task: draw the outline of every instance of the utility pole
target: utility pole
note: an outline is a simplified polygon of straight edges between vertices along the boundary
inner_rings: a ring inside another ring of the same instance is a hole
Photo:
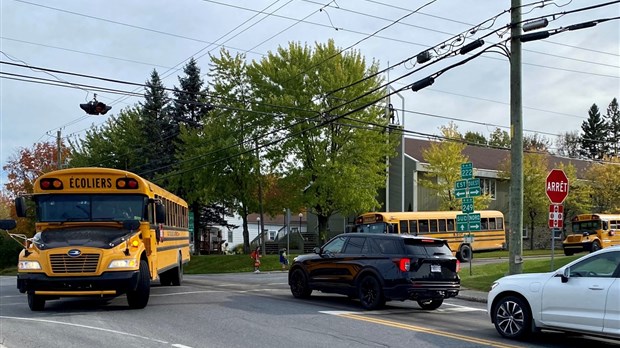
[[[61,152],[61,130],[58,130],[57,133],[57,169],[61,169],[61,163],[62,159]]]
[[[510,64],[510,105],[511,137],[511,164],[509,214],[510,219],[509,246],[509,274],[518,274],[523,272],[522,244],[523,222],[523,135],[522,112],[522,66],[521,43],[520,39],[521,33],[521,0],[511,0],[511,29]]]
[[[263,197],[262,190],[262,181],[260,167],[260,159],[257,136],[255,138],[255,145],[257,161],[257,167],[258,181],[259,207],[260,229],[259,234],[260,232],[261,246],[261,252],[262,256],[266,256],[266,244],[264,232],[264,221],[263,210],[262,195]]]

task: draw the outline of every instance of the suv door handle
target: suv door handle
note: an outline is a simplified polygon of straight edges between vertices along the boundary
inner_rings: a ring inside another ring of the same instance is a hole
[[[603,287],[595,286],[597,285],[589,287],[590,290],[604,290],[604,288]]]

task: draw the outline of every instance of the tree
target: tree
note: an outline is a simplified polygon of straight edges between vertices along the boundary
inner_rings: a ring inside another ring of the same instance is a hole
[[[463,137],[466,142],[471,145],[480,145],[484,146],[487,145],[487,139],[481,133],[469,131],[465,133],[464,137]]]
[[[454,192],[456,181],[461,179],[460,174],[460,168],[461,164],[467,162],[468,158],[462,153],[467,145],[460,141],[461,136],[456,125],[452,122],[445,126],[440,127],[443,140],[439,142],[432,143],[429,148],[423,150],[423,158],[429,164],[427,178],[420,179],[420,185],[430,189],[436,191],[439,199],[439,210],[461,210],[461,201],[455,197]],[[490,201],[490,195],[484,195],[475,198],[474,204],[477,209],[485,209],[488,205]]]
[[[545,184],[548,173],[548,155],[539,153],[525,153],[523,159],[523,215],[529,227],[530,233],[530,248],[533,250],[537,227],[545,225],[548,218],[547,210],[549,201],[545,192]],[[499,176],[506,179],[510,179],[510,160],[508,158],[501,166],[501,170]]]
[[[577,130],[560,134],[555,144],[557,149],[556,152],[557,155],[572,158],[578,158],[580,153],[580,143],[581,139]]]
[[[613,158],[607,163],[593,163],[588,169],[585,176],[590,182],[592,189],[592,199],[594,212],[605,213],[616,213],[620,212],[620,202],[618,199],[618,192],[620,192],[620,159]]]
[[[256,154],[256,142],[257,132],[260,127],[260,116],[252,110],[252,89],[247,78],[245,59],[243,55],[232,56],[225,50],[221,50],[221,57],[211,57],[212,64],[209,75],[212,81],[210,85],[214,93],[222,100],[226,100],[226,107],[219,110],[213,116],[203,118],[196,128],[185,127],[181,133],[182,146],[179,154],[180,168],[184,174],[175,179],[202,189],[188,193],[191,201],[203,199],[212,204],[217,203],[225,205],[236,212],[243,220],[244,251],[248,252],[250,248],[248,221],[246,216],[259,210],[258,197],[258,184],[262,179],[259,173],[259,160]],[[197,167],[195,161],[199,159],[202,165]]]
[[[605,118],[606,123],[608,127],[608,135],[607,140],[610,147],[608,154],[609,156],[620,157],[620,111],[618,105],[617,99],[615,97],[608,106],[607,111]]]
[[[569,192],[563,204],[564,206],[564,226],[568,226],[572,217],[578,214],[592,212],[592,200],[593,190],[588,180],[578,179],[576,167],[572,164],[564,165],[564,163],[560,163],[557,168],[564,171],[569,181]]]
[[[596,104],[593,104],[588,112],[588,119],[582,123],[581,128],[583,132],[581,139],[581,153],[585,158],[594,159],[602,159],[607,151],[607,147],[606,143],[608,136],[608,128],[604,119],[602,119],[598,108]]]
[[[174,161],[174,141],[178,134],[174,132],[176,128],[169,112],[169,106],[170,100],[157,71],[154,69],[151,74],[150,79],[146,81],[144,97],[144,102],[140,103],[140,110],[141,116],[140,125],[140,129],[145,145],[142,149],[143,159],[144,164],[140,168],[141,175],[150,180],[169,171],[170,167]]]
[[[184,67],[184,76],[178,78],[180,87],[174,87],[174,99],[171,111],[173,118],[171,126],[173,134],[180,133],[175,139],[175,158],[187,160],[187,150],[192,148],[192,144],[187,142],[186,135],[201,128],[211,108],[206,98],[206,94],[203,88],[204,82],[201,77],[200,69],[193,57]],[[186,199],[195,217],[200,215],[201,207],[204,203],[205,195],[204,189],[200,184],[200,178],[192,170],[181,170],[181,174],[165,175],[159,179],[164,187],[168,187],[178,195]],[[195,241],[200,239],[200,219],[194,218],[194,227]],[[178,167],[169,169],[180,169]]]
[[[116,117],[110,117],[105,123],[98,127],[94,126],[88,130],[84,138],[74,142],[70,142],[72,149],[72,154],[70,163],[70,167],[96,166],[120,169],[132,171],[137,171],[143,163],[144,150],[148,147],[141,132],[140,121],[140,112],[138,108],[134,107],[130,107],[120,111]]]
[[[21,148],[17,153],[10,156],[7,162],[3,167],[3,171],[6,173],[7,181],[4,185],[5,190],[2,196],[2,202],[4,209],[9,211],[11,217],[17,220],[17,228],[12,233],[23,234],[30,237],[34,235],[34,218],[17,218],[14,205],[12,202],[18,196],[32,193],[36,179],[43,174],[58,169],[58,145],[46,142],[34,143],[33,148]],[[61,158],[69,158],[71,153],[62,141],[60,145]],[[15,244],[14,240],[8,242]],[[8,248],[13,251],[13,246]]]
[[[376,196],[378,189],[385,186],[386,157],[395,155],[394,149],[398,142],[399,131],[390,132],[386,131],[388,121],[384,116],[385,109],[375,104],[384,99],[384,89],[380,87],[381,80],[376,74],[379,66],[374,62],[369,68],[360,53],[341,50],[331,40],[324,44],[317,43],[313,48],[296,43],[290,43],[288,47],[282,47],[249,66],[248,70],[257,100],[261,100],[263,104],[254,106],[257,111],[268,112],[270,116],[263,118],[272,120],[269,130],[279,138],[280,142],[271,146],[268,155],[272,167],[288,176],[295,175],[299,190],[290,194],[303,194],[303,201],[309,211],[317,216],[320,240],[324,241],[327,235],[329,217],[337,213],[348,215],[361,211],[369,211],[379,206]]]
[[[535,152],[540,153],[549,153],[550,142],[546,137],[541,136],[537,133],[532,134],[534,135],[525,136],[523,140],[523,147],[525,151]]]
[[[509,149],[511,146],[511,141],[509,133],[498,128],[496,128],[490,135],[488,143],[489,146],[500,148]]]

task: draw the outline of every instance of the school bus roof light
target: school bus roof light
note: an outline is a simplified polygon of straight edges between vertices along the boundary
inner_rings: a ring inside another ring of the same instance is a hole
[[[138,188],[138,183],[135,179],[127,178],[120,178],[119,180],[118,178],[116,184],[118,189],[134,189]]]
[[[41,179],[40,184],[41,189],[46,190],[61,190],[63,189],[63,185],[61,180],[53,178],[48,178],[50,179]]]

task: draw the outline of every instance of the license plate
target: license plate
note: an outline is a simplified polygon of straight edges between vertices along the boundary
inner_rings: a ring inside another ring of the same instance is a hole
[[[431,272],[441,272],[441,266],[439,265],[431,265]]]

